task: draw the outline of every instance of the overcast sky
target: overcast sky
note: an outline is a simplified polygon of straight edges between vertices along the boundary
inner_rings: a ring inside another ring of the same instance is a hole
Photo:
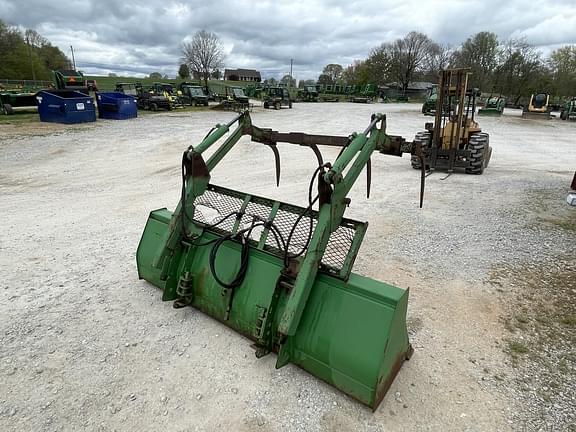
[[[402,36],[412,30],[422,31],[438,42],[457,45],[474,33],[485,30],[494,32],[502,39],[523,36],[546,53],[561,45],[576,43],[576,2],[572,0],[344,0],[215,0],[211,1],[97,0],[0,0],[0,18],[9,24],[35,29],[69,56],[71,44],[74,48],[77,68],[89,74],[106,75],[110,72],[128,76],[142,76],[157,71],[172,77],[176,75],[181,56],[180,43],[201,29],[215,32],[222,39],[227,54],[225,64],[227,68],[251,68],[260,70],[264,77],[280,77],[289,71],[290,59],[294,59],[294,75],[296,79],[316,78],[327,63],[351,64],[355,59],[364,59],[373,47]]]

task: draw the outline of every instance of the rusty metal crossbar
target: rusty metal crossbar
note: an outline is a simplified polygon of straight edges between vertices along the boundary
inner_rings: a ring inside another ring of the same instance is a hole
[[[316,227],[319,212],[313,210],[299,220],[300,215],[307,210],[304,208],[236,191],[215,185],[209,184],[206,191],[195,200],[193,220],[196,224],[220,235],[234,233],[241,229],[249,227],[255,219],[270,222],[274,224],[285,240],[298,220],[288,248],[289,254],[294,255],[299,253],[303,248],[307,252],[307,239],[312,221],[312,232]],[[344,280],[348,279],[368,224],[343,217],[341,224],[331,235],[321,262],[320,271]],[[251,240],[254,247],[282,258],[285,251],[280,249],[273,235],[269,235],[269,230],[258,226],[251,234]],[[209,226],[232,213],[238,213],[242,216],[238,219],[231,217],[214,227]]]

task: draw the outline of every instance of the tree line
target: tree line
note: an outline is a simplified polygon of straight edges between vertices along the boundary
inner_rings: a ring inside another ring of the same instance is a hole
[[[543,91],[561,97],[576,96],[576,45],[567,45],[557,49],[547,58],[532,45],[522,38],[514,38],[501,42],[495,33],[483,31],[470,37],[457,47],[439,44],[423,33],[412,31],[403,37],[391,42],[384,43],[372,49],[366,59],[358,60],[346,67],[336,64],[327,64],[318,78],[318,84],[364,84],[371,83],[379,85],[394,83],[405,93],[411,82],[422,81],[436,82],[439,70],[449,67],[467,67],[471,69],[470,85],[478,88],[485,93],[502,94],[517,100],[522,96],[539,91]]]
[[[52,80],[52,70],[69,68],[70,62],[63,52],[57,47],[53,46],[50,42],[35,31],[30,29],[23,30],[9,26],[0,20],[0,77],[4,79],[33,80]]]

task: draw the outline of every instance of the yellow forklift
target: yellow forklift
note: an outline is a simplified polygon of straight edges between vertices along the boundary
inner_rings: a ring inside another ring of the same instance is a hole
[[[483,132],[474,118],[476,109],[476,99],[480,94],[479,89],[468,89],[468,78],[470,73],[468,68],[460,68],[441,71],[438,87],[434,122],[425,124],[425,131],[417,133],[413,143],[421,145],[423,160],[427,171],[446,170],[450,175],[458,168],[469,174],[481,174],[488,165],[492,153],[492,149],[489,144],[489,135]],[[411,159],[412,168],[421,169],[421,159],[414,154]]]

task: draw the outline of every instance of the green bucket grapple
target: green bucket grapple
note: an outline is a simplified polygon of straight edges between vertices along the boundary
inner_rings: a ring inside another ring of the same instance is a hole
[[[278,132],[253,126],[249,114],[245,111],[226,125],[217,125],[197,147],[189,147],[183,154],[181,199],[174,213],[162,208],[151,212],[137,251],[138,276],[163,289],[163,301],[174,301],[174,307],[193,306],[253,340],[257,358],[272,352],[277,353],[277,369],[291,362],[376,410],[403,363],[412,353],[406,328],[407,290],[355,274],[351,271],[368,223],[343,218],[344,212],[351,200],[346,196],[365,166],[370,178],[370,157],[376,151],[397,156],[412,151],[413,144],[385,133],[385,115],[374,115],[366,131],[345,137]],[[289,143],[310,147],[317,158],[318,167],[312,176],[306,208],[229,189],[210,183],[210,173],[243,135],[271,148],[275,154],[277,182],[281,176],[277,143]],[[340,154],[332,164],[324,162],[318,147],[323,145],[342,147]],[[235,123],[239,124],[207,160],[203,157],[206,151],[228,133]],[[313,183],[317,183],[318,194],[313,198]]]

